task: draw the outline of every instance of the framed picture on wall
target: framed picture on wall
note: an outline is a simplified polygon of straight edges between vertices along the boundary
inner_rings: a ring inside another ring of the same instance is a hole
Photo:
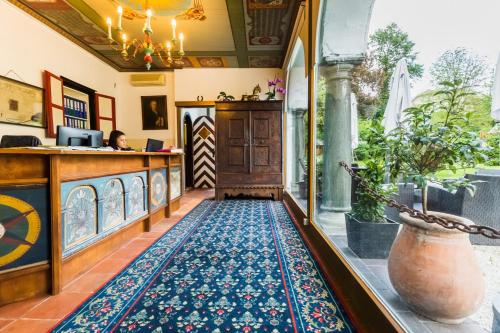
[[[163,130],[168,129],[167,96],[163,95],[164,96],[141,96],[142,114],[143,130]]]
[[[44,94],[43,89],[32,85],[2,76],[0,76],[0,122],[37,127],[46,127],[46,121],[44,113]]]

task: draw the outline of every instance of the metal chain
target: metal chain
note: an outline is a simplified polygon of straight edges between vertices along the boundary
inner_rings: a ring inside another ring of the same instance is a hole
[[[447,229],[456,229],[463,232],[471,234],[478,234],[493,239],[500,239],[500,231],[487,226],[473,225],[468,225],[461,222],[448,220],[444,218],[425,214],[420,211],[411,208],[392,199],[388,198],[369,187],[365,180],[354,172],[351,168],[345,161],[342,161],[338,164],[343,167],[352,177],[358,181],[360,186],[374,199],[391,207],[397,208],[401,212],[407,212],[411,217],[420,219],[428,223],[435,223]]]

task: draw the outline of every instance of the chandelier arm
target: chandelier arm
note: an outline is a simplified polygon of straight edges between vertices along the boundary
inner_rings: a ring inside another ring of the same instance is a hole
[[[172,65],[172,61],[170,57],[167,57],[167,58],[165,61],[161,54],[161,51],[164,51],[162,47],[158,48],[155,48],[155,52],[158,57],[159,58],[161,63],[167,67],[169,67],[169,69]]]

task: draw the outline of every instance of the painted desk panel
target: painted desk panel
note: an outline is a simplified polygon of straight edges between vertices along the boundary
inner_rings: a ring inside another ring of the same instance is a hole
[[[168,186],[167,183],[167,168],[157,169],[151,171],[151,184],[152,188],[151,199],[151,205],[152,211],[162,206],[166,205],[167,201]]]
[[[63,258],[84,248],[115,231],[147,214],[147,172],[131,173],[62,183],[61,188],[63,242]],[[166,197],[163,202],[166,204]]]
[[[14,186],[4,186],[0,187],[0,272],[10,269],[18,268],[39,263],[45,263],[49,261],[50,245],[49,230],[48,189],[46,185],[40,185]]]
[[[12,148],[0,150],[0,271],[0,306],[11,302],[46,294],[51,291],[54,295],[61,292],[63,286],[123,245],[128,239],[146,231],[178,208],[179,199],[169,201],[171,174],[171,168],[183,164],[183,155],[168,153],[133,153]],[[157,172],[161,180],[158,195],[154,198],[156,205],[151,200],[154,188],[152,178]],[[172,194],[179,193],[175,188]]]

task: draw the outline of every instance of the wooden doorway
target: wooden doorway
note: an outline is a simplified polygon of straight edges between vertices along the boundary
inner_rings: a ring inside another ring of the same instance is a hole
[[[194,186],[193,161],[193,125],[190,114],[186,113],[183,120],[183,129],[185,161],[185,188],[191,188]]]
[[[206,141],[211,139],[206,136],[207,130],[200,127],[197,132],[195,128],[197,120],[203,117],[207,120],[211,119],[213,129],[213,119],[215,119],[215,102],[211,101],[180,101],[176,102],[177,112],[177,142],[178,147],[184,149],[185,156],[184,163],[183,183],[184,189],[202,187],[206,188],[210,187],[210,182],[204,181],[200,181],[200,175],[205,175],[207,158],[208,154],[214,159],[215,153],[215,139],[212,128],[212,134],[213,142],[211,149]],[[196,157],[198,156],[198,186],[196,186],[197,181],[196,174]],[[198,145],[196,145],[196,132],[202,140],[198,140]],[[215,163],[212,170],[215,176]],[[208,153],[204,154],[199,153],[206,152],[208,148]],[[203,121],[205,126],[207,121]],[[198,121],[198,126],[202,123]],[[200,164],[202,167],[200,173]]]

